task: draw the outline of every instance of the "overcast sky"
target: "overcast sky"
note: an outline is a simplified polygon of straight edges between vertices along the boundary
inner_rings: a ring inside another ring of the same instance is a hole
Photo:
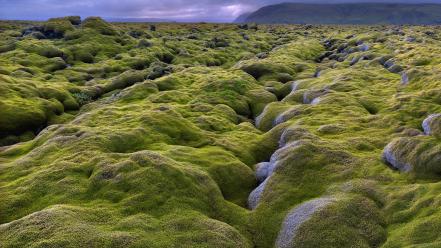
[[[71,15],[79,15],[83,17],[92,16],[100,16],[109,18],[156,18],[179,21],[203,21],[226,22],[232,21],[239,15],[245,12],[253,11],[263,6],[283,2],[295,2],[296,0],[189,0],[0,0],[0,19],[12,19],[39,20],[53,17]],[[302,2],[323,2],[327,3],[336,2],[431,2],[441,3],[441,0],[389,0],[385,1],[377,0],[297,0]]]

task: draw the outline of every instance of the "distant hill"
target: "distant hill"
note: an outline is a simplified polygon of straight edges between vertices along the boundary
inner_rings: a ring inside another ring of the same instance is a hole
[[[248,13],[244,13],[237,17],[234,22],[237,23],[241,23],[246,22],[246,21],[250,14],[252,14],[252,12],[246,12]]]
[[[390,3],[353,3],[331,4],[316,4],[294,3],[283,3],[264,7],[246,16],[245,19],[242,15],[240,20],[236,20],[236,22],[276,23],[311,24],[416,24],[441,24],[441,4],[412,4]]]

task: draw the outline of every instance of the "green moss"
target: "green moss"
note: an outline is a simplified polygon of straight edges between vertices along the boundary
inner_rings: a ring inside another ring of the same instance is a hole
[[[45,70],[50,71],[48,72],[53,72],[58,70],[62,70],[66,68],[67,66],[66,62],[61,58],[57,57],[53,58],[52,57],[49,61],[50,65],[49,63],[45,68]]]
[[[106,22],[102,19],[99,17],[88,17],[81,24],[83,28],[89,28],[94,30],[104,35],[116,35],[117,33],[116,29],[110,24]]]
[[[423,135],[422,121],[430,115],[441,112],[439,41],[439,31],[433,26],[433,36],[424,35],[428,27],[416,27],[360,26],[263,25],[239,29],[237,25],[158,23],[153,28],[143,23],[108,23],[96,18],[87,19],[80,27],[78,17],[66,17],[44,22],[0,22],[0,46],[9,46],[0,55],[0,243],[7,247],[35,246],[96,247],[274,247],[287,214],[292,210],[315,199],[333,198],[331,203],[313,214],[301,226],[294,242],[298,247],[396,247],[439,246],[440,190],[438,164],[440,144],[437,132]],[[254,170],[261,161],[276,167],[265,183],[256,208],[250,212],[247,199],[258,184]],[[391,140],[396,157],[412,166],[409,173],[394,170],[382,160],[382,152]],[[55,31],[45,31],[45,39],[22,34],[21,30],[43,26],[63,32],[63,36],[51,36]],[[405,67],[410,81],[403,85],[399,74],[389,72],[383,65],[388,60]],[[399,34],[402,30],[407,36],[424,37],[425,43],[408,43]],[[355,48],[360,40],[369,46],[368,53]],[[329,53],[338,55],[340,61],[317,57]],[[146,40],[153,45],[139,47]],[[361,59],[351,66],[352,58]],[[345,57],[345,50],[354,52]],[[438,129],[435,121],[431,129]]]
[[[263,90],[253,90],[248,93],[250,108],[251,106],[251,111],[254,117],[256,117],[261,114],[265,107],[267,105],[272,102],[273,102],[277,101],[277,97],[273,94],[267,91]]]
[[[293,79],[292,75],[296,75],[299,71],[299,66],[297,63],[301,64],[302,68],[301,73],[307,73],[312,69],[306,70],[307,65],[301,60],[314,60],[322,50],[319,44],[313,42],[297,41],[277,48],[267,57],[260,60],[252,59],[239,64],[240,68],[254,77],[254,78],[264,80],[269,80],[273,79],[284,83]],[[299,47],[306,48],[303,50]]]
[[[93,54],[89,51],[82,49],[79,48],[74,50],[73,55],[75,60],[80,61],[86,63],[93,63],[95,59]]]
[[[152,43],[147,40],[143,39],[144,40],[140,40],[138,44],[139,49],[140,48],[144,48],[151,47],[152,45]]]
[[[268,74],[272,74],[278,72],[282,72],[286,73],[289,72],[289,69],[282,66],[277,67],[269,63],[260,63],[258,64],[254,64],[242,67],[242,71],[243,70],[254,77],[254,78],[258,79]]]
[[[348,246],[367,247],[379,247],[386,239],[386,232],[384,228],[384,221],[378,208],[371,200],[362,197],[356,196],[346,199],[342,199],[313,215],[313,217],[300,227],[294,241],[294,246],[307,247],[344,247]],[[328,230],[326,233],[319,230]]]
[[[49,58],[60,57],[64,56],[63,55],[63,51],[60,49],[52,45],[49,41],[45,41],[25,40],[19,44],[19,47],[29,53],[35,53],[41,56]]]
[[[3,134],[14,133],[18,133],[29,130],[34,130],[39,128],[45,124],[46,118],[46,114],[43,109],[31,109],[32,104],[28,105],[24,105],[23,103],[19,106],[12,104],[1,102],[1,110],[0,110],[2,118],[0,122],[0,128]]]
[[[177,88],[179,84],[179,82],[176,78],[170,77],[165,77],[165,78],[157,80],[155,82],[158,87],[159,90],[161,91],[172,90]]]
[[[270,130],[274,125],[275,127],[275,121],[278,115],[287,110],[291,107],[290,106],[286,104],[278,102],[274,102],[267,105],[266,106],[262,113],[256,118],[256,126],[260,129],[266,131]]]
[[[72,22],[69,18],[52,18],[42,26],[45,33],[47,33],[50,37],[55,38],[59,38],[63,37],[66,32],[74,29]]]
[[[16,48],[16,44],[12,42],[8,42],[7,44],[2,44],[0,47],[0,53],[4,53],[7,52],[12,51]]]
[[[116,89],[121,89],[129,86],[134,84],[134,83],[143,81],[147,78],[146,77],[145,73],[136,71],[127,71],[125,72],[114,79],[110,83],[105,85],[104,90],[106,92],[110,92]]]
[[[438,177],[441,172],[441,164],[440,145],[436,139],[425,137],[414,137],[410,138],[400,138],[393,141],[389,144],[385,151],[385,155],[390,163],[399,170],[412,173],[420,177]]]
[[[70,21],[72,25],[80,25],[81,23],[81,17],[79,16],[66,16],[68,17],[63,17],[66,19]]]

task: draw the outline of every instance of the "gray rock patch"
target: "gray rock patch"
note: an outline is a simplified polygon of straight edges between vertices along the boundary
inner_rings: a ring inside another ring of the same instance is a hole
[[[301,114],[303,112],[296,108],[294,108],[283,112],[284,113],[279,114],[274,121],[273,126],[276,126],[289,120]]]
[[[405,39],[406,42],[415,42],[416,40],[416,38],[411,36],[407,37]]]
[[[278,235],[275,245],[276,248],[292,248],[294,244],[293,243],[299,229],[302,225],[310,219],[313,214],[320,210],[324,208],[331,203],[336,201],[336,198],[327,197],[323,197],[317,199],[311,200],[304,203],[290,211],[288,215],[286,216],[281,229]]]
[[[402,72],[401,75],[401,84],[406,85],[409,83],[409,78],[407,73],[406,72]]]
[[[299,81],[294,81],[291,85],[291,92],[295,92],[297,90],[299,86]]]
[[[440,124],[441,122],[441,113],[437,113],[439,114],[434,114],[430,115],[423,121],[422,126],[425,134],[428,135],[433,135],[433,133],[432,126],[436,119],[437,120],[438,118]]]
[[[311,103],[311,105],[316,105],[320,103],[321,102],[321,98],[320,97],[316,97],[318,98],[313,99]]]
[[[256,208],[260,201],[262,194],[265,189],[267,183],[270,178],[268,177],[269,178],[265,179],[263,183],[262,183],[256,188],[251,192],[248,198],[248,205],[249,209],[253,210]]]
[[[391,67],[395,64],[394,63],[393,59],[390,59],[384,62],[384,67],[387,68]]]
[[[256,127],[260,127],[261,122],[264,116],[268,110],[269,105],[266,105],[264,109],[263,110],[260,115],[255,118],[255,125]]]
[[[365,44],[362,44],[357,47],[360,51],[364,52],[369,50],[370,46],[369,48],[369,45]]]
[[[314,90],[308,91],[303,94],[303,103],[306,104],[311,104],[314,99],[318,97],[322,96],[328,93],[328,90],[324,89],[320,90]]]
[[[261,183],[272,174],[275,168],[275,163],[267,162],[262,162],[256,165],[256,179],[257,179],[259,183]]]
[[[321,70],[317,69],[315,73],[314,74],[315,79],[316,78],[320,77],[321,73]]]
[[[279,147],[281,148],[287,146],[285,145],[290,145],[294,144],[295,141],[306,140],[311,140],[316,138],[315,136],[311,134],[308,130],[294,126],[295,127],[289,127],[284,130],[281,135],[279,141]]]
[[[361,58],[359,57],[355,57],[351,60],[350,65],[351,66],[352,66],[358,63]]]
[[[393,151],[394,146],[396,142],[397,141],[393,141],[387,145],[384,149],[383,154],[383,159],[395,168],[403,172],[408,172],[411,170],[411,166],[408,164],[404,162],[399,160],[396,156]]]
[[[399,65],[393,64],[395,65],[393,65],[389,67],[388,66],[388,70],[392,73],[399,73],[403,71],[403,68]]]
[[[279,160],[283,159],[283,157],[288,156],[291,154],[292,149],[294,149],[300,146],[305,144],[308,141],[302,140],[296,140],[298,141],[293,141],[285,144],[285,145],[274,152],[270,159],[270,163],[273,163],[274,168],[273,168],[269,177],[276,168],[277,168],[277,164]]]
[[[295,141],[289,143],[275,151],[271,157],[269,162],[263,162],[256,165],[256,177],[259,182],[264,181],[260,185],[251,192],[248,198],[248,205],[249,209],[254,210],[259,203],[262,195],[267,183],[271,176],[274,172],[278,165],[278,161],[282,158],[290,154],[291,149],[293,149],[305,143],[301,141]]]

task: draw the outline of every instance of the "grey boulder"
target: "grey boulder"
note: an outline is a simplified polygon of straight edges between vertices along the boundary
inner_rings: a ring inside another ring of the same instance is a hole
[[[294,247],[294,240],[300,227],[311,218],[313,214],[323,209],[331,203],[335,202],[337,199],[330,197],[324,197],[312,200],[303,203],[289,212],[284,221],[281,229],[278,235],[275,245],[276,248],[290,248]]]

